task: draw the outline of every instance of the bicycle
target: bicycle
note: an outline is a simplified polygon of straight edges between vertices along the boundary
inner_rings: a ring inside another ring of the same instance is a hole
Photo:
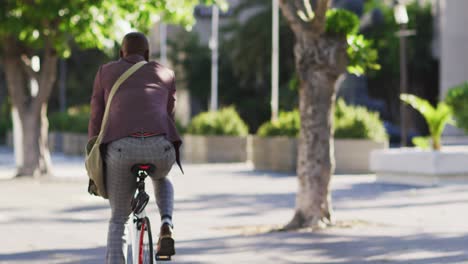
[[[137,190],[133,198],[131,203],[133,215],[132,221],[130,227],[130,238],[132,246],[132,264],[155,264],[157,260],[165,261],[167,260],[171,260],[171,256],[165,256],[154,254],[154,249],[150,221],[145,211],[145,208],[149,201],[149,196],[145,191],[145,178],[155,171],[156,167],[152,164],[136,164],[132,166],[131,171],[137,178]]]

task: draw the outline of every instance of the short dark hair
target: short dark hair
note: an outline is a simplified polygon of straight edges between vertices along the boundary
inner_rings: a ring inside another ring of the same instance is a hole
[[[139,32],[132,32],[125,35],[122,42],[121,49],[123,51],[127,54],[137,54],[144,55],[146,51],[150,50],[149,49],[149,45],[148,40],[144,34]]]

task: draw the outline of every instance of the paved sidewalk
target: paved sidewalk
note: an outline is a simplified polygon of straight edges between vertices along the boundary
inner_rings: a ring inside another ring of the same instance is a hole
[[[262,231],[274,226],[286,223],[292,215],[297,181],[292,175],[253,172],[248,164],[217,164],[213,165],[185,165],[186,175],[181,175],[175,168],[172,175],[176,188],[176,204],[175,223],[177,255],[172,263],[326,263],[342,264],[393,263],[403,264],[468,263],[468,185],[455,185],[430,188],[416,188],[409,186],[375,184],[373,175],[336,175],[332,183],[335,214],[338,221],[337,227],[313,233],[303,232],[266,233]],[[103,263],[109,209],[105,200],[89,196],[86,192],[86,179],[82,165],[82,158],[69,158],[55,154],[53,159],[56,164],[56,177],[52,179],[25,179],[7,180],[8,173],[13,171],[11,151],[0,147],[0,236],[0,263],[53,263],[98,264]],[[155,205],[150,203],[150,212],[157,226]]]

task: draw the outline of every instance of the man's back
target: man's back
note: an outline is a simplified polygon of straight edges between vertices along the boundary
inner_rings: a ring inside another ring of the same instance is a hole
[[[130,135],[137,132],[149,132],[157,134],[165,134],[167,139],[173,142],[181,141],[176,129],[173,117],[175,86],[174,73],[170,70],[157,62],[149,62],[123,82],[113,99],[109,115],[107,131],[102,143],[107,143]],[[111,62],[102,66],[98,71],[94,85],[93,97],[91,103],[92,112],[90,122],[89,137],[96,136],[99,132],[103,113],[111,88],[120,76],[124,72],[134,64],[145,59],[141,56],[137,55],[131,55],[117,61]]]

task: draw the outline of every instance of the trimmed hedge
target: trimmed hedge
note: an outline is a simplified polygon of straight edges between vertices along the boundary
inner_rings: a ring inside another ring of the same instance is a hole
[[[377,112],[373,112],[364,107],[347,105],[343,100],[338,100],[335,109],[335,119],[334,126],[335,138],[344,138],[369,139],[378,142],[383,142],[388,140],[388,138],[384,125]]]
[[[90,112],[90,105],[83,105],[81,106],[76,106],[68,108],[66,112],[57,112],[49,114],[49,130],[52,131],[65,132],[84,133],[88,133],[88,127]]]
[[[227,107],[215,112],[211,111],[201,113],[194,117],[190,123],[187,129],[187,134],[200,135],[221,135],[240,136],[244,136],[248,135],[248,128],[247,124],[243,121],[237,112],[234,107]]]
[[[382,142],[388,139],[383,123],[380,119],[378,113],[372,112],[363,107],[357,106],[349,106],[342,100],[337,100],[334,116],[335,120],[334,127],[335,138],[341,138],[370,139],[377,142]],[[300,117],[298,109],[290,112],[284,112],[280,113],[278,120],[274,122],[269,121],[263,124],[257,131],[257,135],[262,137],[275,136],[285,136],[294,137],[298,136],[300,128]]]
[[[300,126],[300,117],[298,109],[290,112],[280,112],[278,119],[274,122],[269,121],[260,126],[257,132],[257,135],[262,137],[275,136],[284,136],[295,137],[299,134]]]

